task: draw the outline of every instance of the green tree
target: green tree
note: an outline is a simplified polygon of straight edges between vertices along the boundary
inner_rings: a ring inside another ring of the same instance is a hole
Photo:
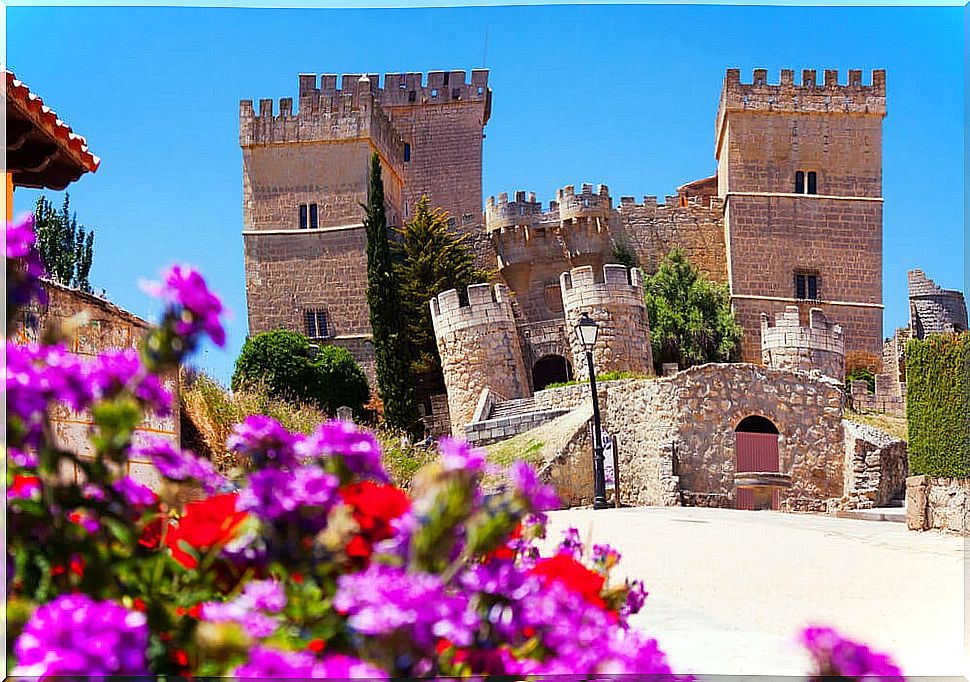
[[[92,291],[89,279],[93,256],[94,232],[85,230],[83,226],[78,224],[76,213],[71,214],[69,206],[69,194],[65,194],[64,201],[60,212],[55,211],[52,204],[43,195],[38,198],[35,209],[35,217],[38,251],[47,270],[49,278],[63,285],[73,287],[86,292]]]
[[[657,367],[666,362],[677,362],[682,368],[708,362],[725,362],[738,361],[740,354],[741,327],[735,321],[727,288],[704,278],[679,249],[673,249],[661,262],[657,273],[645,279],[645,301],[650,324],[653,358]]]
[[[423,429],[418,412],[413,383],[410,374],[410,355],[401,302],[401,292],[394,267],[386,218],[384,193],[379,156],[375,152],[370,162],[368,203],[362,206],[367,213],[364,222],[367,238],[367,296],[373,340],[378,391],[384,406],[384,417],[389,426],[403,431],[415,438],[421,437]]]
[[[259,334],[246,340],[236,363],[231,385],[233,391],[262,384],[271,397],[296,402],[313,403],[333,416],[340,406],[349,406],[359,415],[363,415],[363,406],[369,396],[369,386],[364,372],[347,349],[335,346],[324,346],[313,355],[308,339],[301,334],[284,329]]]
[[[639,259],[636,253],[627,243],[620,241],[614,241],[612,249],[612,259],[614,263],[621,264],[629,268],[640,268],[641,266]]]
[[[474,254],[467,242],[467,236],[453,233],[448,227],[448,215],[444,210],[430,208],[427,196],[419,199],[413,219],[399,231],[400,239],[395,248],[395,268],[400,287],[405,326],[412,353],[410,367],[414,383],[419,393],[427,395],[445,390],[440,361],[432,326],[429,301],[438,294],[451,288],[463,293],[468,285],[488,281],[490,273],[477,267]]]

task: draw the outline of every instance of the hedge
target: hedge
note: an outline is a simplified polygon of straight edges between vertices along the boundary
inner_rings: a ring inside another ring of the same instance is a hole
[[[907,388],[908,455],[911,475],[925,475],[941,477],[970,477],[970,446],[968,442],[968,363],[970,359],[970,332],[959,334],[942,334],[930,336],[923,340],[913,339],[906,346]]]

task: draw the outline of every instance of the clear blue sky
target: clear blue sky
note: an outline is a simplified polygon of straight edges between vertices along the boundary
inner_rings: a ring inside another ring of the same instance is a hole
[[[237,132],[239,99],[296,97],[298,73],[388,72],[489,67],[494,106],[484,146],[484,196],[517,189],[533,190],[546,203],[563,184],[607,183],[613,197],[672,194],[676,186],[714,173],[714,118],[725,68],[740,67],[745,81],[754,67],[767,68],[773,81],[781,68],[830,68],[887,69],[888,113],[884,128],[884,334],[908,322],[906,271],[918,266],[945,288],[964,289],[963,8],[819,8],[728,6],[605,6],[599,5],[376,10],[153,8],[9,8],[7,18],[8,67],[79,133],[102,160],[101,168],[70,187],[72,205],[83,223],[96,229],[96,250],[91,280],[119,305],[152,320],[158,311],[136,285],[175,260],[198,265],[234,313],[226,352],[209,348],[197,363],[225,382],[247,332],[242,242],[241,161]],[[38,192],[17,190],[15,211],[30,210]],[[59,205],[63,193],[48,193]]]

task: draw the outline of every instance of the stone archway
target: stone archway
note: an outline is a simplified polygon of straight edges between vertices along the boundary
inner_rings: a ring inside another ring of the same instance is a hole
[[[743,418],[735,428],[735,474],[750,472],[779,473],[779,450],[778,446],[779,432],[775,424],[763,416],[753,415]],[[736,492],[735,508],[739,509],[754,510],[768,509],[777,510],[779,506],[779,489],[775,487],[738,485]]]
[[[562,355],[550,354],[542,357],[534,363],[532,370],[532,375],[534,391],[540,391],[550,384],[570,381],[573,377],[572,367],[568,360]]]

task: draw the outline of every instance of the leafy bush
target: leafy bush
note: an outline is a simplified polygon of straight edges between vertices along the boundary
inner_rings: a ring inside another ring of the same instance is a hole
[[[357,415],[363,416],[363,407],[369,396],[369,387],[363,371],[346,349],[338,346],[322,346],[312,358],[309,340],[303,335],[288,330],[275,330],[247,338],[237,360],[231,384],[233,390],[253,390],[260,385],[272,397],[295,403],[312,403],[332,416],[341,405],[351,407]]]
[[[645,279],[644,286],[646,307],[649,319],[654,364],[658,371],[663,363],[677,363],[682,368],[709,362],[732,362],[740,358],[741,327],[735,320],[726,286],[708,280],[690,263],[679,249],[673,249],[661,262],[658,271]]]
[[[166,414],[172,401],[157,375],[175,370],[205,335],[222,344],[221,305],[195,271],[172,268],[158,291],[170,304],[137,353],[125,348],[83,360],[61,346],[7,343],[7,655],[15,677],[199,677],[272,678],[507,677],[670,675],[671,670],[656,641],[631,628],[629,618],[644,606],[644,584],[614,577],[620,555],[607,545],[582,546],[576,529],[569,529],[553,556],[542,557],[534,541],[545,533],[545,511],[558,505],[555,493],[523,462],[510,465],[505,489],[486,497],[478,486],[485,471],[485,454],[455,440],[441,440],[438,459],[416,473],[409,494],[389,484],[377,438],[347,422],[331,420],[307,435],[292,432],[265,415],[251,416],[233,428],[226,445],[247,465],[248,473],[235,486],[203,459],[162,439],[133,440],[135,429],[147,413]],[[889,659],[824,627],[801,632],[818,677],[843,675],[863,679],[901,674]],[[55,441],[48,412],[53,405],[89,412],[94,422],[84,458]],[[17,301],[37,289],[30,273],[32,232],[17,223],[7,231],[8,270],[27,275],[17,281]],[[151,461],[165,481],[156,492],[122,474],[133,456]],[[188,503],[176,491],[189,485],[206,496]],[[81,482],[61,475],[67,466],[81,470]]]
[[[845,389],[847,394],[851,392],[851,383],[855,380],[866,380],[869,393],[875,392],[875,375],[882,371],[882,358],[874,354],[860,350],[852,350],[845,353]]]
[[[970,477],[970,445],[968,439],[968,365],[970,361],[970,331],[959,334],[932,335],[923,340],[913,339],[906,346],[907,380],[907,408],[909,468],[912,474],[945,477]]]

